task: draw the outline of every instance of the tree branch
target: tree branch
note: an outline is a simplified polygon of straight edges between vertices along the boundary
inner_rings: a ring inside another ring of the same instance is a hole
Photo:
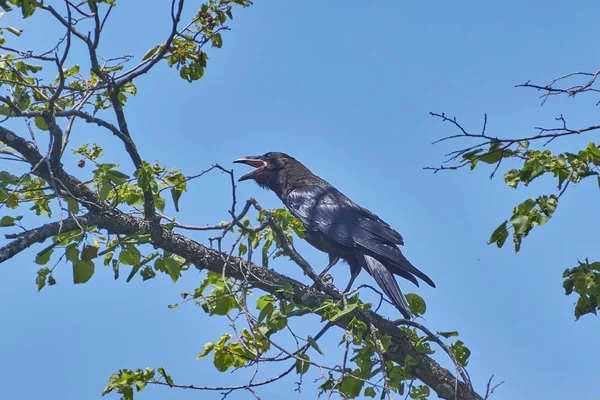
[[[93,225],[97,217],[91,214],[86,215],[74,218],[73,217],[60,221],[49,223],[35,229],[17,234],[8,234],[4,236],[8,239],[14,239],[12,242],[0,248],[0,263],[4,262],[18,254],[32,245],[36,243],[41,243],[53,236],[76,229],[81,229],[80,226]]]

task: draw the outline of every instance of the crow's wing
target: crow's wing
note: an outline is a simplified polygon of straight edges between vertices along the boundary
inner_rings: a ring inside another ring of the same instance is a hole
[[[373,213],[364,208],[359,206],[332,186],[324,185],[310,185],[291,191],[284,201],[290,212],[302,222],[307,230],[317,232],[341,246],[351,249],[358,249],[375,257],[392,268],[392,272],[412,281],[418,285],[417,281],[412,275],[419,277],[432,286],[435,286],[429,277],[420,271],[407,260],[396,245],[403,245],[403,238],[399,233]]]

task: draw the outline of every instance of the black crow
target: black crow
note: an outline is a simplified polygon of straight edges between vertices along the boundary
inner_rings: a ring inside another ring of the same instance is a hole
[[[239,181],[252,179],[262,187],[272,190],[282,201],[292,214],[301,221],[306,229],[305,238],[313,246],[329,255],[329,263],[322,275],[341,258],[349,264],[351,272],[351,279],[345,291],[349,290],[362,268],[366,270],[405,318],[413,318],[407,303],[393,275],[398,275],[418,285],[416,276],[435,288],[433,281],[409,262],[397,246],[404,244],[402,236],[389,225],[376,215],[355,203],[323,179],[315,175],[305,166],[289,155],[277,152],[270,152],[260,156],[250,156],[238,159],[233,162],[252,165],[255,169],[241,177]]]

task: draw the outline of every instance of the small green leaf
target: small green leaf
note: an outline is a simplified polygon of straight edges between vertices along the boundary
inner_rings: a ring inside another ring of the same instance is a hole
[[[423,315],[426,311],[426,304],[422,297],[421,297],[416,294],[412,293],[407,293],[406,296],[411,312],[417,315]]]
[[[489,244],[496,243],[499,249],[503,246],[508,236],[507,225],[508,221],[504,221],[503,223],[496,228],[492,234],[488,243]]]
[[[4,227],[13,226],[15,225],[15,218],[9,216],[5,216],[0,219],[0,227]]]
[[[512,169],[507,172],[504,176],[505,183],[509,186],[515,189],[520,181],[520,171],[516,169]]]
[[[308,336],[307,340],[311,347],[315,349],[319,354],[324,355],[324,353],[315,340],[310,336]]]
[[[305,374],[308,370],[310,366],[310,359],[308,355],[304,354],[299,354],[297,355],[296,364],[296,372],[301,375]]]
[[[411,389],[410,393],[410,397],[415,400],[424,400],[428,399],[430,394],[430,390],[428,386],[422,385],[418,385],[420,386],[413,386]]]
[[[196,359],[198,360],[201,359],[205,357],[213,351],[215,347],[215,344],[211,342],[207,342],[209,343],[206,343],[203,350],[198,354]]]
[[[21,0],[21,7],[23,18],[27,18],[32,15],[35,11],[36,7],[36,1],[34,0]]]
[[[222,38],[220,33],[215,33],[211,38],[212,42],[212,46],[217,48],[221,48],[223,43]]]
[[[48,129],[47,125],[45,121],[41,116],[38,116],[34,118],[34,123],[36,127],[40,130],[44,131],[48,131]]]
[[[94,262],[87,260],[79,260],[73,263],[73,270],[74,284],[85,283],[93,276],[94,272]]]
[[[353,311],[357,306],[357,304],[350,304],[343,310],[341,310],[338,312],[332,317],[330,319],[331,322],[338,320]]]
[[[109,179],[105,176],[100,180],[98,184],[98,188],[99,196],[102,201],[106,200],[112,188],[112,186]]]
[[[339,387],[339,391],[346,397],[351,399],[359,396],[361,391],[364,384],[364,381],[358,379],[352,376],[348,375],[343,378]]]
[[[39,291],[45,286],[47,277],[51,272],[50,268],[45,267],[44,268],[40,268],[37,272],[36,283],[38,291]]]
[[[159,195],[158,195],[154,197],[155,204],[157,209],[161,210],[159,211],[164,211],[165,205],[166,207],[166,202],[165,198]]]
[[[77,248],[77,244],[72,244],[67,247],[65,251],[66,259],[74,263],[79,260],[79,249]]]
[[[173,282],[176,282],[179,278],[181,269],[181,265],[178,261],[173,258],[165,258],[165,266]]]
[[[376,396],[376,392],[374,388],[372,387],[367,387],[364,391],[364,395],[365,397],[369,397],[373,398]]]
[[[127,245],[126,248],[122,249],[119,255],[119,261],[126,265],[134,266],[139,265],[141,258],[141,254],[135,245]]]
[[[159,367],[158,369],[158,373],[163,377],[168,385],[173,386],[174,383],[170,375],[166,373],[166,372],[163,367]]]
[[[528,216],[526,215],[520,214],[516,214],[511,217],[510,222],[514,228],[515,234],[519,235],[523,235],[527,230],[529,226],[528,221]]]
[[[456,331],[449,331],[447,332],[437,332],[439,335],[445,337],[443,338],[448,338],[457,336],[460,334]]]
[[[171,194],[174,205],[176,211],[179,212],[179,200],[182,194],[182,190],[176,188],[172,188],[170,192],[171,192]]]
[[[236,302],[232,295],[226,292],[223,287],[215,287],[211,292],[209,296],[210,298],[210,305],[207,309],[210,313],[210,315],[226,315],[233,309],[237,306]]]
[[[600,157],[600,149],[593,143],[595,142],[590,142],[588,145],[587,149],[589,153],[595,157]]]
[[[91,260],[97,257],[98,253],[99,247],[95,246],[91,246],[87,245],[89,246],[84,246],[84,247],[81,253],[81,259],[87,261]]]
[[[18,29],[11,26],[6,26],[8,27],[4,28],[13,34],[17,36],[20,36],[23,31]]]
[[[69,212],[73,214],[74,215],[78,214],[80,209],[79,207],[79,203],[75,200],[74,199],[69,197],[70,198],[66,198],[66,200],[68,207]]]
[[[245,243],[240,243],[238,249],[239,255],[240,257],[246,255],[248,250],[248,249]]]
[[[257,309],[259,309],[259,310],[263,308],[267,305],[270,304],[275,303],[276,300],[275,299],[272,295],[264,295],[257,300]]]
[[[151,49],[142,57],[142,61],[145,61],[151,58],[161,50],[164,45],[158,45]]]
[[[275,309],[273,303],[268,303],[267,305],[262,308],[260,312],[258,317],[258,321],[260,322],[264,321],[266,317],[272,314]]]
[[[110,170],[106,172],[106,177],[112,182],[117,185],[121,185],[127,182],[127,181],[130,177],[129,176],[125,174],[115,170]]]
[[[36,264],[43,265],[47,264],[49,261],[54,250],[53,246],[43,250],[37,254],[35,260]]]
[[[225,372],[233,366],[235,362],[235,357],[231,354],[224,350],[217,350],[214,356],[213,363],[217,370],[221,372]]]
[[[471,353],[470,351],[464,344],[461,340],[457,340],[455,343],[450,346],[450,349],[456,358],[458,362],[461,366],[466,367],[468,362],[468,359]]]

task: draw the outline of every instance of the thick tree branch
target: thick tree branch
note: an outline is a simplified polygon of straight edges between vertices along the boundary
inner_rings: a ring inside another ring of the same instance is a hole
[[[81,229],[80,226],[86,226],[93,225],[97,217],[90,214],[74,218],[72,217],[65,220],[46,224],[38,228],[14,235],[9,234],[5,235],[7,239],[14,239],[12,242],[0,248],[0,263],[1,263],[13,257],[36,243],[41,243],[53,236],[76,229]]]
[[[316,308],[328,300],[337,300],[326,294],[316,291],[300,282],[278,273],[248,262],[238,257],[233,257],[202,245],[184,236],[161,227],[159,239],[153,243],[155,247],[180,255],[200,269],[205,269],[221,274],[225,271],[226,276],[237,279],[247,279],[250,285],[273,294],[288,282],[292,284],[295,303],[307,307]],[[439,397],[446,399],[454,398],[455,390],[457,400],[481,400],[480,396],[470,390],[466,384],[457,380],[450,372],[428,356],[416,352],[408,337],[392,322],[369,310],[356,309],[347,315],[331,323],[348,330],[348,325],[354,316],[368,325],[372,324],[381,334],[388,335],[392,338],[392,343],[385,355],[388,359],[403,365],[405,358],[409,355],[420,362],[414,368],[415,376],[436,391]],[[62,231],[78,229],[77,221],[83,225],[95,225],[113,234],[152,233],[150,221],[125,214],[115,209],[109,209],[100,214],[89,214],[76,220],[71,218],[62,222]],[[0,249],[0,262],[4,261],[35,242],[40,242],[58,233],[61,223],[55,222],[18,236],[16,240]]]
[[[287,282],[292,283],[294,302],[305,307],[316,308],[327,300],[336,300],[325,293],[318,292],[300,282],[278,273],[248,262],[238,257],[233,257],[202,245],[184,236],[161,227],[158,239],[153,242],[154,246],[179,255],[195,265],[200,270],[205,269],[221,274],[225,271],[226,276],[240,280],[247,279],[250,285],[269,293],[274,293]],[[368,325],[373,324],[379,332],[392,338],[392,344],[386,353],[386,358],[403,365],[405,358],[409,355],[420,362],[414,368],[415,376],[436,391],[439,397],[446,399],[454,398],[455,390],[457,400],[481,400],[480,396],[470,390],[466,384],[457,380],[450,372],[428,356],[416,352],[408,337],[392,322],[369,310],[356,309],[347,315],[331,323],[348,330],[348,325],[354,316]],[[105,213],[88,217],[87,224],[91,223],[113,234],[151,233],[152,229],[149,221],[128,215],[114,209],[110,209]]]

